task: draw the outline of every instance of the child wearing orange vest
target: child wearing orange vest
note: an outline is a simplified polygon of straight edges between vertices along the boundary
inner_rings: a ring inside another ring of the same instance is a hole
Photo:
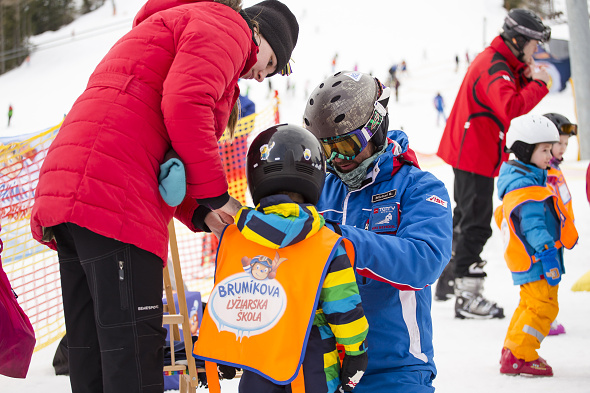
[[[556,113],[548,113],[543,115],[553,122],[558,129],[560,141],[553,145],[551,152],[553,156],[550,163],[550,168],[548,169],[547,182],[549,186],[555,194],[561,200],[573,219],[574,215],[571,195],[564,176],[559,166],[563,160],[563,156],[566,151],[570,137],[577,135],[577,125],[572,123],[563,115]],[[565,333],[565,329],[562,324],[556,321],[553,321],[549,335],[557,335]]]
[[[324,184],[325,161],[319,141],[309,131],[297,126],[285,124],[271,127],[257,136],[249,148],[246,165],[249,190],[256,208],[243,207],[236,217],[236,223],[226,227],[221,237],[216,261],[215,286],[210,296],[194,349],[194,357],[244,369],[238,392],[256,392],[273,393],[286,392],[327,393],[352,391],[364,373],[368,362],[365,340],[368,329],[352,265],[354,254],[352,245],[325,226],[325,221],[315,208]],[[344,350],[341,362],[336,344],[342,345]]]
[[[552,158],[551,151],[553,144],[559,141],[559,134],[554,124],[546,117],[528,114],[514,119],[507,134],[507,145],[517,159],[502,164],[498,180],[498,191],[503,203],[495,212],[495,219],[503,234],[504,244],[504,255],[515,285],[520,285],[520,301],[511,320],[503,346],[500,373],[505,374],[521,374],[539,376],[553,376],[553,370],[537,352],[544,337],[548,335],[551,325],[558,313],[558,285],[564,272],[563,247],[571,248],[576,244],[578,237],[572,218],[562,202],[547,185],[547,169]]]

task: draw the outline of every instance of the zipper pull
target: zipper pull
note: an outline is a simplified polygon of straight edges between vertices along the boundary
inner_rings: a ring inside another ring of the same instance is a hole
[[[123,261],[119,261],[119,280],[122,281],[124,280],[124,271],[123,266],[124,268],[124,263]]]

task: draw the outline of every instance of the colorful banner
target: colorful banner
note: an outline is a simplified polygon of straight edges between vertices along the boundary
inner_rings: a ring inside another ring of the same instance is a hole
[[[51,143],[59,131],[59,125],[41,132],[14,137],[0,137],[0,199],[1,237],[4,247],[2,254],[2,265],[18,298],[19,303],[29,318],[35,330],[37,341],[36,350],[44,347],[63,336],[65,332],[58,261],[56,252],[40,244],[31,237],[29,222],[41,166]],[[273,103],[263,110],[241,119],[233,139],[225,135],[218,144],[229,186],[229,193],[246,205],[247,184],[245,174],[245,159],[247,152],[249,135],[257,133],[278,122],[278,96]],[[214,235],[207,233],[193,233],[177,221],[176,230],[183,276],[186,285],[191,291],[200,292],[203,300],[207,299],[213,286],[214,262],[217,245],[217,240]]]

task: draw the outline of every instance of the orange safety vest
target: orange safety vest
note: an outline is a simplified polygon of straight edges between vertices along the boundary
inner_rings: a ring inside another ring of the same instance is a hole
[[[571,194],[561,170],[556,168],[551,167],[548,171],[547,176],[547,184],[553,191],[556,196],[560,198],[565,207],[570,214],[571,218],[575,219],[573,210]]]
[[[287,385],[296,379],[303,361],[309,335],[314,318],[323,282],[330,262],[337,247],[344,239],[325,227],[321,228],[315,235],[296,244],[278,250],[267,247],[246,239],[235,225],[230,225],[225,230],[218,250],[215,277],[215,285],[210,296],[200,329],[199,338],[193,349],[194,356],[208,361],[218,362],[253,371],[277,384]],[[251,258],[251,272],[246,272],[242,263],[242,257]],[[354,262],[354,253],[351,242],[344,240],[348,255]],[[302,380],[297,377],[297,384],[302,386]]]
[[[498,206],[494,214],[496,223],[502,232],[504,243],[504,257],[511,272],[524,272],[529,270],[533,262],[536,262],[535,258],[527,252],[523,239],[519,238],[514,228],[514,224],[512,218],[512,213],[514,209],[523,203],[530,201],[535,201],[539,202],[552,198],[554,203],[554,207],[559,217],[561,223],[560,228],[560,237],[555,243],[556,248],[563,246],[570,249],[577,243],[578,238],[578,234],[573,222],[572,218],[560,199],[555,195],[549,187],[535,186],[530,186],[511,191],[504,196],[502,205]]]

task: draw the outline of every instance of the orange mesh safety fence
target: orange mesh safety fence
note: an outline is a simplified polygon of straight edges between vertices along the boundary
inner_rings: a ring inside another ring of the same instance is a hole
[[[65,328],[61,298],[61,287],[57,253],[35,241],[31,236],[29,222],[40,168],[50,145],[59,130],[59,125],[39,133],[26,135],[10,141],[0,137],[0,176],[1,238],[4,246],[1,256],[2,266],[18,296],[18,301],[33,325],[37,340],[36,351],[64,336]],[[226,134],[219,142],[220,152],[227,177],[230,194],[245,204],[247,187],[245,175],[245,161],[249,137],[278,122],[278,96],[273,103],[261,111],[240,120],[232,142]],[[213,285],[214,262],[218,241],[213,234],[199,233],[195,234],[177,221],[176,230],[184,281],[190,291],[200,291],[203,299],[207,299]]]

